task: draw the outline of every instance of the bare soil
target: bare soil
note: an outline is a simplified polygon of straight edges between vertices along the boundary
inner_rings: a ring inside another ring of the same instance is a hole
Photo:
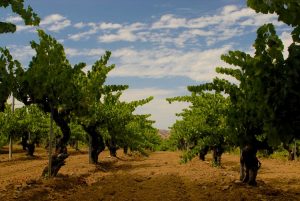
[[[252,187],[239,182],[239,159],[237,155],[223,154],[221,168],[212,167],[210,155],[205,163],[196,158],[186,164],[180,164],[180,152],[152,152],[148,158],[136,155],[128,156],[118,153],[119,158],[111,158],[107,151],[100,154],[100,164],[95,166],[88,163],[87,152],[76,152],[71,150],[71,155],[57,177],[50,179],[41,178],[42,171],[47,164],[47,153],[42,149],[38,149],[35,157],[29,158],[18,147],[12,161],[8,161],[8,153],[0,153],[0,201],[18,200],[31,201],[53,200],[80,201],[115,200],[124,201],[129,200],[154,201],[174,201],[223,200],[285,200],[300,200],[300,161],[290,161],[275,159],[261,159],[262,165],[257,178],[258,186]]]

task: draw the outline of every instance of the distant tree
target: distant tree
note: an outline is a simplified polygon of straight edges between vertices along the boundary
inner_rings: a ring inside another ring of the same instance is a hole
[[[108,63],[111,53],[107,51],[100,59],[95,62],[91,69],[86,74],[82,72],[77,76],[76,81],[78,85],[80,90],[77,95],[80,97],[80,102],[78,102],[74,115],[77,123],[81,125],[89,137],[89,144],[90,148],[89,155],[90,163],[97,164],[98,162],[98,156],[105,148],[104,140],[103,138],[104,134],[103,127],[105,115],[103,112],[103,104],[104,96],[108,94],[114,93],[128,88],[128,85],[105,85],[106,78],[108,73],[114,68],[114,65],[108,65]]]
[[[224,150],[225,145],[229,139],[228,131],[226,121],[227,110],[229,102],[219,93],[214,94],[208,93],[199,93],[197,96],[194,92],[191,96],[185,96],[166,99],[170,102],[181,101],[192,103],[190,107],[177,115],[182,117],[182,120],[177,120],[175,124],[172,126],[171,139],[175,135],[177,139],[178,147],[185,149],[186,151],[183,157],[183,162],[186,162],[192,159],[195,155],[199,155],[199,158],[203,160],[209,149],[213,149],[213,164],[217,166],[221,166],[221,156]]]
[[[22,139],[21,143],[23,147],[24,150],[26,150],[28,155],[33,156],[35,150],[35,146],[47,141],[47,139],[49,131],[49,115],[48,115],[39,109],[36,105],[33,104],[29,106],[25,106],[16,110],[16,116],[17,116],[19,120],[18,124],[20,128],[20,131],[19,135]]]
[[[21,70],[22,70],[20,63],[16,60],[14,60],[8,49],[6,49],[0,48],[0,112],[3,112],[5,108],[5,104],[9,96],[15,91],[16,91],[18,86],[16,80],[16,74]]]
[[[79,143],[82,143],[87,144],[86,135],[87,135],[82,126],[73,121],[72,120],[70,124],[71,134],[69,142],[70,146],[73,148],[77,151],[79,151]]]
[[[8,143],[8,139],[11,138],[12,141],[17,139],[20,136],[18,135],[20,132],[20,128],[17,116],[13,113],[12,114],[11,107],[8,105],[7,104],[3,112],[0,113],[0,141],[2,142],[2,146]]]
[[[151,101],[154,97],[151,97],[144,99],[127,103],[128,102],[120,101],[119,99],[121,95],[121,91],[117,94],[110,94],[104,97],[103,106],[104,124],[107,129],[109,134],[108,139],[106,139],[106,143],[109,148],[110,152],[112,156],[116,156],[117,147],[121,146],[127,146],[132,149],[136,148],[137,151],[142,151],[142,144],[139,140],[138,133],[143,137],[142,129],[138,130],[139,126],[147,121],[140,116],[134,115],[133,113],[138,106],[141,106]],[[135,127],[137,133],[132,133],[130,129],[134,129]],[[132,123],[130,128],[127,124]],[[137,146],[133,145],[136,143],[139,145]],[[136,124],[132,124],[134,120]]]
[[[147,155],[147,150],[154,151],[158,150],[158,149],[162,142],[162,140],[158,133],[158,130],[155,128],[153,126],[154,121],[148,119],[151,115],[149,114],[147,115],[134,115],[133,119],[125,126],[125,129],[123,133],[122,131],[122,137],[119,142],[120,146],[123,147],[124,153],[127,154],[128,147],[131,151],[137,151],[145,155]]]
[[[64,159],[68,156],[66,147],[71,134],[69,124],[71,116],[70,117],[71,112],[77,105],[79,101],[79,89],[77,86],[76,77],[81,72],[82,64],[79,64],[72,67],[65,55],[64,49],[62,45],[58,43],[55,39],[45,33],[41,30],[38,31],[39,37],[39,43],[32,41],[30,46],[36,51],[36,55],[33,57],[28,69],[18,72],[16,78],[19,87],[15,96],[26,105],[35,104],[43,111],[50,113],[57,126],[59,126],[63,135],[56,147],[56,155],[54,157],[55,162],[60,153],[64,158],[61,162],[57,163],[58,166],[53,165],[53,176],[55,176],[62,165],[64,165]]]

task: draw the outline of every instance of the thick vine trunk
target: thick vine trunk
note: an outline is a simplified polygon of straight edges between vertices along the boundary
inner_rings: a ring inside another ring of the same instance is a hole
[[[221,157],[223,153],[223,150],[221,146],[220,145],[218,146],[214,146],[213,149],[213,164],[216,166],[221,166]]]
[[[112,128],[108,127],[108,131],[111,137],[110,139],[106,141],[106,145],[108,146],[110,152],[110,156],[115,157],[117,156],[117,149],[116,138],[114,132]]]
[[[65,159],[68,158],[69,155],[66,153],[59,153],[61,154],[56,154],[52,155],[51,172],[51,177],[53,177],[57,175],[59,170],[60,170],[61,167],[65,165]],[[48,174],[49,170],[48,166],[46,166],[43,171],[42,176],[43,176],[45,177],[47,174],[49,178],[49,176]]]
[[[34,155],[35,148],[35,144],[33,140],[32,142],[29,138],[29,133],[26,131],[25,131],[22,136],[22,139],[21,144],[23,148],[23,150],[27,151],[27,155],[32,156]]]
[[[117,157],[117,152],[116,154],[117,148],[116,143],[114,139],[113,138],[109,140],[108,139],[107,145],[109,149],[110,152],[110,156],[115,157]]]
[[[67,120],[64,119],[64,116],[59,114],[57,109],[53,109],[53,119],[55,122],[60,128],[62,132],[63,136],[58,141],[56,145],[56,149],[55,153],[51,157],[51,175],[48,175],[49,169],[49,166],[45,167],[43,172],[42,175],[43,176],[53,177],[57,175],[61,167],[65,165],[65,161],[68,157],[69,155],[67,151],[67,144],[70,138],[71,131]],[[66,113],[65,116],[67,116]]]
[[[99,163],[98,162],[98,158],[100,153],[105,149],[105,145],[103,141],[103,137],[99,134],[97,133],[96,128],[98,127],[94,126],[87,126],[89,127],[83,126],[84,130],[88,133],[90,140],[89,139],[90,143],[89,143],[90,148],[89,155],[90,163],[95,164]]]
[[[126,156],[128,153],[128,146],[126,144],[123,148],[123,152]]]
[[[59,139],[56,145],[56,153],[67,153],[67,145],[70,138],[71,132],[70,128],[68,124],[69,122],[67,120],[66,121],[62,115],[61,117],[57,110],[54,110],[53,117],[53,119],[58,126],[59,126],[61,130],[63,135],[62,138]]]
[[[247,145],[241,149],[240,154],[241,155],[240,160],[240,179],[243,183],[247,183],[254,186],[257,185],[256,178],[258,170],[259,169],[261,164],[257,158],[256,156],[257,150],[257,148],[253,145]]]
[[[204,148],[200,150],[199,154],[199,158],[200,160],[205,161],[205,156],[207,155],[209,148],[210,147],[206,146]]]
[[[297,157],[297,156],[298,153],[296,153],[300,151],[298,150],[297,150],[296,143],[294,148],[290,148],[289,145],[285,144],[283,145],[284,149],[288,151],[288,160],[292,161],[296,159]]]

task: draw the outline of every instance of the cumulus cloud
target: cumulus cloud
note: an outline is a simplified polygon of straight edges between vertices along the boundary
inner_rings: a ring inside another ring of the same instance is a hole
[[[121,24],[113,23],[108,23],[104,22],[100,24],[99,27],[99,28],[103,30],[112,29],[118,29],[122,28],[122,25]]]
[[[73,25],[75,28],[76,28],[80,29],[86,26],[83,22],[80,22]]]
[[[134,33],[129,30],[127,30],[123,29],[125,30],[120,30],[115,34],[107,34],[99,36],[98,40],[101,42],[106,43],[114,42],[119,41],[128,41],[132,42],[137,40],[138,38]]]
[[[63,29],[71,25],[71,21],[69,20],[65,17],[59,14],[54,14],[47,16],[41,21],[40,26],[44,27],[50,31],[57,32],[58,32]]]
[[[136,113],[139,114],[151,114],[151,119],[157,121],[154,125],[158,128],[167,129],[175,122],[177,118],[175,114],[181,112],[183,108],[189,107],[189,104],[187,103],[178,102],[170,104],[166,101],[166,98],[177,96],[179,92],[183,93],[187,93],[186,87],[181,87],[173,90],[162,89],[160,88],[145,88],[141,89],[139,88],[129,89],[123,92],[121,99],[125,101],[130,101],[142,99],[146,98],[150,96],[154,96],[154,100],[147,104],[137,108]]]
[[[293,41],[290,33],[286,32],[282,32],[282,35],[281,33],[280,37],[283,43],[284,47],[284,53],[283,51],[284,58],[287,58],[288,56],[288,48],[291,44]]]
[[[5,21],[5,22],[9,22],[14,23],[22,22],[24,20],[19,16],[10,16],[6,18]]]
[[[31,58],[35,55],[35,51],[29,45],[27,46],[11,45],[9,45],[8,48],[10,51],[13,57],[22,63],[23,65],[28,63]]]
[[[229,45],[226,45],[220,48],[204,50],[197,50],[186,52],[181,50],[167,49],[161,49],[137,50],[130,48],[125,48],[114,51],[113,56],[114,62],[118,65],[111,73],[112,76],[128,76],[145,77],[158,78],[172,76],[185,76],[197,81],[210,81],[216,75],[215,71],[215,67],[223,64],[220,59],[220,55],[225,53],[233,47]]]
[[[163,15],[157,20],[149,24],[135,23],[126,26],[116,25],[116,32],[110,32],[102,34],[97,38],[99,42],[109,43],[119,41],[136,42],[134,41],[150,42],[164,46],[167,44],[172,44],[179,47],[184,47],[189,42],[194,43],[195,44],[199,38],[204,38],[207,46],[214,44],[217,42],[227,40],[237,36],[243,35],[246,31],[246,27],[253,27],[261,25],[268,22],[271,22],[277,25],[281,25],[283,24],[277,21],[277,16],[274,14],[257,14],[252,9],[246,8],[240,8],[234,5],[230,5],[222,8],[214,15],[210,15],[192,18],[188,18],[178,17],[172,14],[167,14]]]
[[[128,25],[121,28],[115,33],[111,34],[105,34],[98,37],[98,41],[100,42],[107,43],[119,41],[126,41],[133,42],[139,40],[143,40],[142,36],[134,33],[137,31],[142,30],[144,29],[146,25],[142,23],[134,23],[129,25]]]
[[[105,51],[105,50],[100,48],[88,49],[83,49],[79,50],[74,48],[66,48],[65,51],[68,56],[72,57],[81,56],[95,57],[99,57],[103,55],[104,55]]]
[[[258,14],[253,10],[249,8],[240,8],[234,5],[229,5],[222,8],[220,12],[215,15],[208,15],[190,19],[184,18],[179,18],[171,14],[164,15],[157,21],[152,24],[152,29],[164,29],[169,28],[167,29],[188,28],[203,28],[215,25],[229,26],[233,25],[254,26],[261,25],[267,22],[271,22],[277,24],[282,24],[277,22],[277,15],[273,14]]]
[[[166,15],[161,16],[160,20],[156,22],[153,23],[152,26],[153,29],[159,29],[166,28],[173,29],[181,27],[186,27],[187,23],[187,20],[184,18],[180,18],[173,16],[175,15],[170,14],[166,14]]]
[[[95,29],[90,29],[90,30],[83,32],[78,33],[76,34],[72,34],[68,35],[68,38],[75,41],[78,41],[82,39],[89,39],[91,35],[95,34],[96,32],[97,34],[97,30]]]

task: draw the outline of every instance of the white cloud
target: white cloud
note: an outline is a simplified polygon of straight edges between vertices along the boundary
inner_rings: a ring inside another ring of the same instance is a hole
[[[161,16],[158,20],[151,23],[152,24],[134,23],[126,26],[116,25],[117,32],[108,32],[103,34],[98,37],[98,42],[109,43],[119,41],[133,42],[138,41],[154,43],[159,46],[174,45],[180,47],[184,47],[189,42],[196,44],[200,37],[205,39],[207,47],[217,42],[227,40],[237,36],[243,35],[246,31],[245,29],[250,26],[251,27],[262,25],[267,22],[271,22],[277,25],[282,25],[282,23],[277,22],[277,16],[273,14],[257,14],[252,9],[246,8],[240,8],[234,5],[230,5],[224,7],[214,15],[210,15],[193,18],[188,18],[178,17],[172,14],[166,14]],[[168,31],[171,29],[177,31]]]
[[[140,30],[145,29],[145,24],[141,23],[134,23],[129,25],[128,25],[121,28],[114,34],[105,34],[98,37],[98,41],[100,42],[107,43],[119,41],[126,41],[133,42],[139,40],[143,40],[143,38],[139,35],[135,34],[135,31],[139,31]]]
[[[112,23],[108,23],[104,22],[99,24],[91,22],[86,24],[82,22],[81,22],[79,23],[74,24],[74,27],[80,29],[88,26],[90,29],[86,31],[78,33],[68,35],[68,38],[72,40],[77,41],[84,39],[89,39],[91,35],[97,34],[99,30],[111,30],[123,28],[121,24]],[[115,37],[111,36],[109,36],[113,38]],[[108,40],[110,40],[109,38]],[[122,39],[122,36],[121,37]]]
[[[58,32],[63,29],[71,25],[71,21],[69,20],[65,17],[59,14],[54,14],[47,16],[41,20],[40,26],[41,26],[49,30],[49,31]]]
[[[124,90],[124,94],[122,94],[121,100],[126,101],[130,101],[142,99],[148,98],[150,96],[154,96],[157,98],[161,98],[175,96],[178,92],[178,91],[156,88],[150,88],[136,89],[138,88],[132,89],[130,88],[125,91]]]
[[[272,22],[279,25],[282,24],[277,22],[277,15],[273,14],[258,14],[253,10],[249,8],[239,8],[234,5],[229,5],[222,8],[220,12],[215,15],[202,16],[197,18],[188,19],[184,18],[179,18],[171,14],[164,15],[157,21],[152,24],[152,29],[162,29],[169,28],[167,29],[186,28],[203,28],[211,26],[220,26],[218,25],[227,26],[239,25],[248,26],[256,26],[261,25],[267,22]]]
[[[149,103],[137,108],[136,113],[139,114],[151,114],[151,119],[156,121],[155,126],[158,128],[167,129],[175,122],[177,118],[175,114],[181,112],[182,109],[188,107],[189,103],[184,103],[178,102],[170,104],[164,99],[177,96],[179,91],[186,92],[185,86],[184,89],[180,87],[180,88],[173,90],[169,90],[158,88],[153,88],[133,89],[129,89],[125,91],[121,98],[122,100],[127,101],[137,100],[146,98],[150,96],[154,96],[154,100]]]
[[[34,32],[36,29],[36,28],[32,26],[22,25],[16,25],[17,32],[26,31],[30,32]]]
[[[13,57],[22,63],[23,65],[28,63],[31,58],[35,55],[35,51],[30,47],[32,46],[25,46],[9,45],[8,48]]]
[[[77,23],[73,26],[77,28],[82,28],[87,26],[90,27],[89,30],[82,32],[74,34],[70,34],[69,33],[68,38],[75,41],[78,41],[82,39],[89,39],[91,35],[92,35],[96,34],[99,28],[98,27],[96,23],[92,23],[92,22],[85,24],[81,22],[79,23]]]
[[[232,48],[229,44],[220,48],[204,50],[205,51],[196,51],[196,50],[187,52],[179,50],[169,49],[164,49],[136,50],[129,48],[125,48],[114,51],[112,56],[117,67],[111,72],[111,76],[126,76],[147,77],[158,78],[170,76],[185,76],[197,81],[210,81],[216,75],[215,71],[215,67],[224,64],[220,59],[221,54],[225,53]]]
[[[90,36],[98,32],[97,31],[96,29],[90,29],[90,30],[83,32],[75,34],[72,34],[68,35],[68,38],[75,41],[78,41],[82,39],[89,39]]]
[[[6,18],[5,21],[5,22],[9,22],[14,23],[22,22],[24,20],[19,16],[10,16]]]
[[[77,28],[80,29],[86,26],[87,25],[82,22],[80,22],[73,25],[76,29]]]
[[[104,30],[109,29],[118,29],[122,28],[122,25],[121,24],[113,23],[108,23],[104,22],[100,24],[99,27],[99,28]]]
[[[227,15],[233,12],[238,10],[238,7],[235,5],[230,5],[223,7],[221,14],[222,12],[223,15]]]
[[[105,50],[99,48],[89,49],[80,49],[80,50],[73,48],[66,48],[65,51],[67,55],[71,57],[80,56],[97,57],[99,57],[103,55],[104,55],[105,51]]]
[[[281,39],[283,43],[284,47],[284,53],[283,51],[284,58],[287,58],[288,56],[288,48],[291,44],[293,41],[290,33],[286,32],[283,32],[280,36]]]
[[[156,22],[153,23],[152,27],[153,29],[157,29],[168,28],[173,29],[181,27],[185,27],[187,22],[187,20],[183,18],[178,18],[171,14],[167,14],[162,16],[161,16],[160,20]]]
[[[108,34],[102,35],[98,37],[99,42],[107,43],[119,41],[128,41],[132,42],[137,40],[138,38],[134,33],[129,30],[120,30],[115,34]]]

